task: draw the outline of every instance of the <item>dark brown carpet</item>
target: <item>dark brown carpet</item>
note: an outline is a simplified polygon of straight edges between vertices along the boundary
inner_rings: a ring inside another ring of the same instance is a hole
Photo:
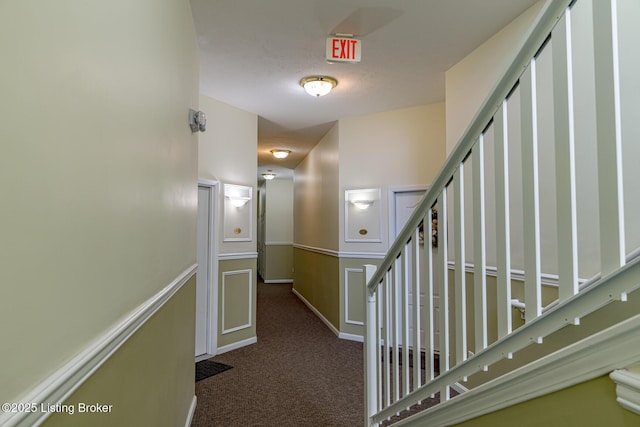
[[[192,427],[213,426],[226,427],[230,426],[355,427],[364,425],[362,343],[338,339],[291,291],[291,285],[258,283],[257,330],[258,343],[216,357],[211,360],[233,366],[231,370],[196,383],[197,406]]]

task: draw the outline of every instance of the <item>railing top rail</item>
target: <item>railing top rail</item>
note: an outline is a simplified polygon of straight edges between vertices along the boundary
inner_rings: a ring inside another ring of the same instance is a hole
[[[400,254],[405,244],[412,238],[414,230],[418,227],[429,209],[433,206],[442,190],[452,178],[456,170],[468,155],[479,136],[486,128],[497,110],[512,91],[523,72],[539,50],[543,46],[552,30],[574,0],[546,0],[540,12],[529,31],[523,39],[522,47],[509,67],[490,93],[471,123],[467,128],[420,203],[416,208],[390,249],[376,273],[367,285],[369,292],[373,292],[383,279],[386,272],[391,268],[394,261]]]

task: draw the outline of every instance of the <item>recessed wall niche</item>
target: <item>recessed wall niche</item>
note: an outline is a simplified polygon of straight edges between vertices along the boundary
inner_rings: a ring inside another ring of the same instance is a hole
[[[252,211],[252,187],[229,184],[224,184],[224,235],[223,239],[225,242],[252,241],[252,223],[251,219]]]
[[[381,242],[381,192],[379,188],[373,189],[345,190],[345,242]]]

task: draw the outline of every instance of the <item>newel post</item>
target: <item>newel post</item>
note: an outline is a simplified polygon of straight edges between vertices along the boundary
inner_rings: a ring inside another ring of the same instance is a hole
[[[378,412],[377,385],[377,367],[379,362],[377,358],[376,328],[377,322],[377,312],[376,291],[370,291],[367,285],[377,270],[375,265],[364,265],[364,276],[365,310],[366,314],[365,325],[364,348],[364,363],[365,407],[365,427],[374,426],[378,424],[371,424],[371,417]]]

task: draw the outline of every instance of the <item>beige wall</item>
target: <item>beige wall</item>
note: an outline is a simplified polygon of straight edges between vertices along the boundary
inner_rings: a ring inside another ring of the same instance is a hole
[[[256,227],[255,220],[257,213],[256,187],[257,179],[257,115],[234,107],[204,95],[200,95],[200,108],[207,116],[207,131],[199,135],[198,178],[210,180],[218,180],[223,184],[220,189],[219,202],[220,210],[219,233],[220,243],[219,250],[221,254],[229,253],[256,252]],[[253,196],[252,211],[250,217],[253,224],[253,239],[249,242],[223,242],[224,212],[225,203],[224,190],[224,184],[231,184],[251,187]]]
[[[295,170],[294,181],[294,243],[324,249],[337,251],[339,247],[339,183],[338,179],[339,171],[339,134],[337,123],[321,140],[302,161]]]
[[[198,53],[189,2],[185,0],[88,2],[73,0],[51,2],[7,0],[0,5],[0,50],[3,56],[0,71],[0,141],[0,190],[3,206],[0,210],[0,266],[3,296],[0,301],[0,324],[17,326],[4,328],[0,358],[0,401],[16,401],[127,316],[196,262],[195,239],[197,196],[197,140],[187,124],[188,109],[198,107]],[[133,393],[141,380],[116,367],[112,372],[123,383],[123,396],[133,404],[156,400],[169,388],[180,394],[166,409],[184,417],[184,400],[193,397],[193,382],[185,385],[173,369],[183,369],[182,348],[171,348],[156,374],[167,387],[146,389],[145,395]],[[180,316],[193,317],[194,306],[192,302],[180,305]]]
[[[275,179],[266,181],[266,201],[265,210],[266,220],[265,239],[266,243],[272,242],[287,243],[293,242],[293,179]]]
[[[200,99],[200,108],[207,116],[207,131],[199,135],[198,178],[208,180],[216,180],[221,182],[218,202],[218,253],[221,258],[228,254],[233,254],[231,259],[219,259],[218,264],[218,286],[219,294],[218,303],[219,331],[218,344],[219,348],[246,341],[256,337],[255,319],[257,275],[256,257],[257,247],[257,208],[258,204],[256,187],[257,183],[257,115],[237,108],[201,94]],[[225,184],[229,184],[250,187],[253,200],[241,208],[230,207],[229,199],[225,198]],[[226,228],[238,226],[244,231],[251,229],[250,241],[224,241]],[[237,329],[246,319],[250,319],[248,326]]]
[[[382,243],[345,242],[344,232],[345,222],[344,207],[340,211],[340,250],[360,252],[386,252],[389,244],[388,233],[389,211],[387,197],[389,188],[415,185],[428,186],[436,175],[445,160],[445,105],[438,103],[339,120],[339,147],[340,205],[344,206],[344,190],[356,189],[380,188],[382,192],[381,209]]]
[[[293,179],[278,178],[273,180],[266,180],[261,187],[261,195],[263,199],[264,217],[261,224],[264,228],[261,252],[261,274],[265,282],[276,282],[291,281],[293,272],[293,253],[292,249],[293,239]]]
[[[388,245],[388,213],[387,195],[390,188],[402,186],[428,186],[445,160],[445,106],[441,103],[403,109],[340,120],[295,170],[294,227],[294,287],[340,331],[350,334],[361,334],[361,326],[351,322],[361,320],[363,302],[362,283],[358,283],[359,273],[353,270],[373,260],[357,255],[371,253],[378,254],[386,252]],[[375,206],[380,214],[376,221],[381,227],[379,243],[345,241],[345,211],[344,190],[380,188],[381,198]],[[305,250],[304,246],[321,249],[321,253]],[[343,252],[349,252],[351,258],[343,260]]]
[[[459,62],[446,71],[445,75],[446,121],[446,153],[450,154],[484,101],[512,61],[521,45],[529,28],[545,1],[541,0]]]

